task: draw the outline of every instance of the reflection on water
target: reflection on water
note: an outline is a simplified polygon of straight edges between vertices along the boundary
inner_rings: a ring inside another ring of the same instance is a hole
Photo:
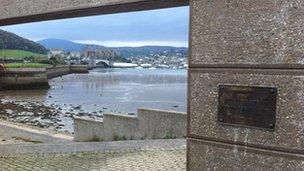
[[[187,79],[186,70],[160,70],[138,69],[96,69],[87,74],[76,74],[65,76],[61,78],[57,78],[50,80],[51,88],[48,93],[48,96],[54,97],[46,100],[47,103],[63,103],[77,105],[81,105],[86,110],[91,111],[98,110],[101,108],[106,108],[110,111],[118,111],[124,113],[136,112],[137,108],[144,107],[165,109],[182,111],[186,111],[186,83]]]
[[[50,80],[51,87],[49,90],[19,91],[1,91],[0,95],[2,99],[14,101],[25,101],[38,102],[44,105],[54,107],[61,113],[57,120],[62,123],[65,127],[60,129],[72,132],[73,128],[72,116],[83,115],[89,115],[101,117],[104,112],[136,113],[138,108],[150,108],[180,111],[186,111],[187,75],[187,70],[179,70],[157,69],[153,70],[145,69],[96,69],[87,74],[72,74]]]
[[[186,111],[186,104],[187,70],[177,70],[157,69],[153,70],[145,69],[96,69],[87,74],[72,74],[50,80],[51,89],[47,90],[8,91],[2,92],[0,96],[14,100],[22,100],[37,101],[49,104],[54,104],[62,106],[62,108],[67,105],[77,106],[81,105],[84,111],[90,112],[99,110],[103,108],[109,111],[116,111],[124,113],[135,113],[137,108],[143,107],[182,111]]]

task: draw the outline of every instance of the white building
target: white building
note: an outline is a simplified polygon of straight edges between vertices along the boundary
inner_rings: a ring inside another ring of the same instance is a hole
[[[64,54],[64,50],[63,49],[59,49],[55,48],[57,49],[53,48],[55,49],[50,49],[50,51],[48,55],[49,58],[53,56],[63,56]]]

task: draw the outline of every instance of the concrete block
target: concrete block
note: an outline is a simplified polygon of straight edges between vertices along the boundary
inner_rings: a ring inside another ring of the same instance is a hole
[[[303,56],[304,50],[303,46],[304,40],[304,33],[301,28],[304,21],[303,13],[304,7],[304,2],[301,0],[291,0],[287,1],[283,0],[231,0],[229,1],[215,0],[210,1],[206,0],[191,0],[191,10],[190,43],[191,49],[189,62],[190,66],[202,67],[206,65],[216,67],[224,66],[231,67],[250,67],[254,66],[265,67],[294,67],[299,64],[303,69]]]
[[[104,134],[103,121],[104,120],[95,120],[83,117],[74,117],[74,141],[80,141],[78,142],[89,141],[103,141]]]
[[[303,116],[304,106],[304,72],[300,70],[289,71],[291,70],[252,70],[224,69],[220,70],[216,69],[191,69],[189,76],[189,87],[191,87],[188,95],[189,99],[188,137],[214,140],[226,142],[231,142],[251,146],[259,146],[289,151],[303,152],[304,146],[304,120]],[[237,126],[227,126],[219,124],[217,119],[218,95],[218,87],[220,84],[231,85],[257,86],[272,87],[277,87],[277,97],[276,127],[274,131],[269,131],[261,129],[241,127]]]
[[[137,117],[135,116],[124,115],[120,114],[110,113],[106,113],[103,115],[104,127],[104,140],[108,141],[115,140],[129,140],[140,139],[141,137],[138,132],[140,130]]]
[[[143,135],[144,139],[152,139],[173,138],[182,138],[186,137],[186,123],[187,117],[186,113],[173,111],[158,110],[148,109],[138,109],[138,116],[140,131],[141,131],[141,135]]]
[[[184,138],[186,134],[186,122],[187,114],[180,112],[158,110],[146,109],[138,109],[138,115],[130,115],[111,113],[105,113],[103,116],[103,121],[96,121],[91,119],[79,118],[74,118],[74,128],[75,126],[74,137],[75,141],[106,141],[129,140],[152,139],[161,139]]]
[[[191,171],[212,170],[271,170],[275,171],[282,170],[282,171],[289,170],[303,170],[303,156],[292,153],[287,153],[256,148],[216,142],[191,139],[187,139],[187,170]]]

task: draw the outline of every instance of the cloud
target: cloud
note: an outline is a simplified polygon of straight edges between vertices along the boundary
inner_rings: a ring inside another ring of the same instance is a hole
[[[170,8],[157,10],[153,10],[107,15],[101,15],[85,17],[57,20],[38,22],[1,27],[0,28],[4,29],[26,38],[36,41],[48,38],[52,38],[68,40],[75,40],[80,43],[98,44],[100,45],[117,47],[118,46],[132,46],[134,47],[148,45],[176,46],[181,47],[188,47],[189,23],[189,7],[179,7],[177,8]]]
[[[135,47],[152,45],[155,46],[166,46],[183,47],[188,47],[188,43],[186,40],[185,42],[181,41],[119,41],[115,40],[109,41],[88,40],[73,40],[73,42],[85,44],[93,44],[105,46],[110,47]]]

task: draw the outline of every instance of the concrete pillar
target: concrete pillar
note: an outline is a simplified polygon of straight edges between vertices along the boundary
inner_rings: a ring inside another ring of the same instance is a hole
[[[191,0],[191,24],[190,43],[191,49],[189,65],[188,126],[187,169],[192,171],[197,170],[304,170],[304,164],[304,44],[304,1],[298,0]],[[219,98],[218,100],[219,85],[230,85],[262,87],[273,87],[277,89],[277,98],[275,128],[271,130],[255,128],[238,125],[226,125],[219,123],[218,112]]]

